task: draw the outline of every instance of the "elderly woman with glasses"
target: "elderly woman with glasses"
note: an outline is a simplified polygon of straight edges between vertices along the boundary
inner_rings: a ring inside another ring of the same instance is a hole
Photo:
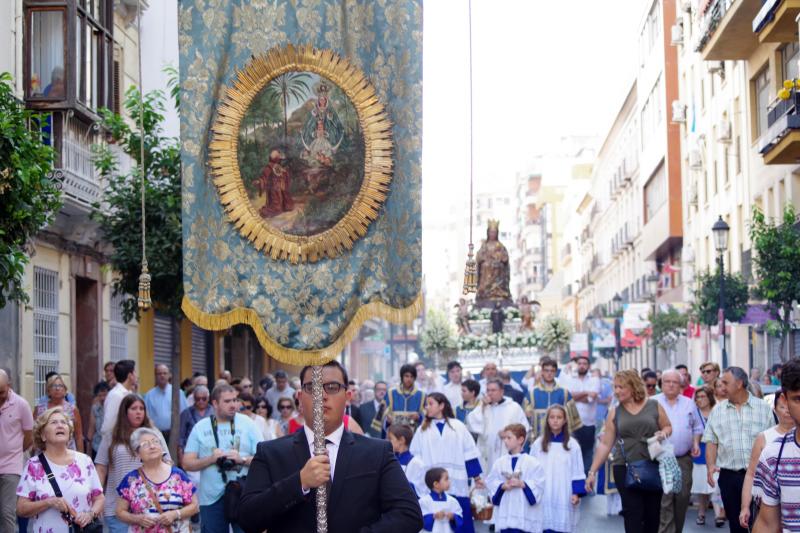
[[[84,453],[84,443],[81,418],[78,409],[66,399],[68,390],[61,376],[57,374],[53,374],[47,379],[46,384],[47,401],[44,403],[39,403],[34,411],[34,418],[37,418],[50,409],[57,407],[61,408],[63,412],[70,420],[74,429],[73,435],[68,444],[68,448]]]
[[[192,531],[189,518],[199,512],[199,506],[195,486],[182,469],[163,461],[164,450],[162,436],[157,430],[141,426],[131,434],[131,447],[141,462],[142,466],[128,473],[121,481],[116,489],[119,496],[116,502],[116,515],[119,520],[130,525],[130,533],[179,533]]]
[[[56,533],[66,533],[72,530],[72,523],[83,528],[102,514],[104,498],[100,480],[90,457],[69,448],[68,443],[73,439],[73,428],[71,420],[59,406],[47,410],[37,418],[33,431],[35,447],[41,451],[39,455],[35,455],[28,460],[17,488],[17,514],[22,517],[33,517],[33,531],[46,531]],[[58,487],[62,497],[57,497],[53,485],[46,475],[45,462],[54,476],[53,481]]]

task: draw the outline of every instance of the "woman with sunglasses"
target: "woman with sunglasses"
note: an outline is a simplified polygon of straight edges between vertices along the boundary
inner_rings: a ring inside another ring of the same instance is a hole
[[[279,412],[278,424],[282,434],[286,435],[290,433],[289,429],[289,425],[295,414],[295,406],[293,398],[280,398],[277,403],[277,408]]]
[[[255,424],[263,440],[271,440],[273,437],[266,420],[264,417],[254,412],[255,399],[249,392],[241,392],[238,397],[240,406],[239,407],[240,412],[250,418]]]
[[[266,397],[261,396],[255,399],[255,403],[254,412],[265,419],[267,424],[267,431],[269,436],[265,440],[269,440],[281,437],[285,433],[283,433],[277,420],[272,417],[272,407]]]

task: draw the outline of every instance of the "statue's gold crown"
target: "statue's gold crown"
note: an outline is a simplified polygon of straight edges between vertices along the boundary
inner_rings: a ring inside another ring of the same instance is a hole
[[[491,229],[498,230],[500,221],[496,219],[489,219],[488,224],[488,228]]]

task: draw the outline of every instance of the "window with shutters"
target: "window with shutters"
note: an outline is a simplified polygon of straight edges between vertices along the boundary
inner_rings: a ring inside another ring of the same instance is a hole
[[[124,359],[128,359],[128,328],[123,317],[123,303],[126,297],[122,293],[111,297],[110,306],[110,322],[109,327],[110,343],[110,355],[111,361],[119,361]]]
[[[192,324],[191,338],[192,358],[192,372],[200,372],[206,375],[207,371],[207,343],[206,341],[208,332]]]
[[[58,372],[59,368],[58,337],[58,293],[59,287],[58,272],[34,266],[33,306],[34,336],[34,390],[36,399],[42,396],[46,393],[45,385],[47,373],[53,371]]]
[[[173,320],[169,316],[156,313],[154,320],[154,329],[153,342],[154,364],[164,364],[170,367],[173,348],[173,335],[172,328]],[[148,369],[142,369],[142,372],[149,371]]]

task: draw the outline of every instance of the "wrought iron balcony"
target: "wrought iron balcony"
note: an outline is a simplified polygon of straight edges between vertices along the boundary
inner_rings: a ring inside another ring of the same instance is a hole
[[[702,12],[699,35],[695,45],[695,51],[701,52],[705,61],[747,59],[758,46],[758,39],[752,30],[752,23],[760,8],[760,3],[755,0],[711,0]]]
[[[778,98],[768,107],[767,118],[767,130],[762,134],[759,147],[759,151],[763,156],[765,164],[796,164],[800,159],[800,103],[800,93],[795,89],[791,89],[789,98],[785,100]]]
[[[796,40],[798,28],[796,18],[800,13],[800,0],[766,0],[752,23],[753,30],[758,36],[759,42],[790,42]]]

